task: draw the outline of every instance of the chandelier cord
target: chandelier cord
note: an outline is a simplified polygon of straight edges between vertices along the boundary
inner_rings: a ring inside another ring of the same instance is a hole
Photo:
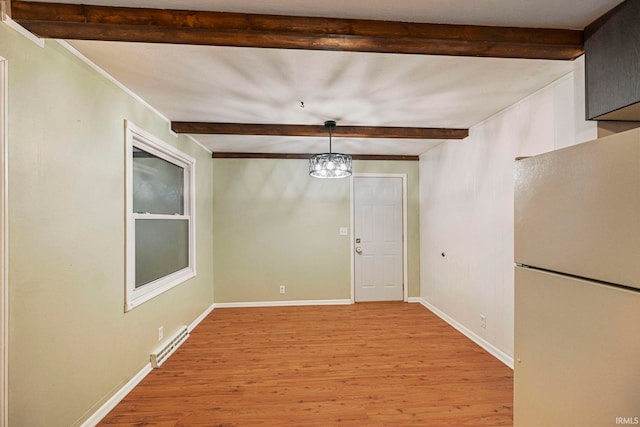
[[[329,130],[329,152],[331,155],[332,151],[332,126],[328,126]]]

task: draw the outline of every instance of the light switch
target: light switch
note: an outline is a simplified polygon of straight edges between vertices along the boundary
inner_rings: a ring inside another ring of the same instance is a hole
[[[340,235],[343,236],[347,236],[348,234],[348,228],[346,227],[340,227],[339,232]]]

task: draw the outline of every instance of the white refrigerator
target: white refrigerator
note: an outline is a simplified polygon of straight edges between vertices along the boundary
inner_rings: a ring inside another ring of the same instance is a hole
[[[522,160],[515,163],[515,276],[514,427],[547,427],[640,425],[640,128]]]

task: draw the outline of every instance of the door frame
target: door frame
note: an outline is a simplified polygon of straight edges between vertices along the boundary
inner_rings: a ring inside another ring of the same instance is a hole
[[[8,61],[0,56],[0,232],[0,307],[2,311],[0,318],[0,384],[2,397],[0,401],[0,427],[8,426],[8,363],[9,353],[8,348],[9,344],[8,325],[9,318],[8,314],[9,308],[8,300],[9,296],[8,285],[8,159]]]
[[[355,178],[402,178],[402,238],[403,278],[403,301],[408,302],[408,268],[407,243],[407,174],[379,173],[353,173],[350,179],[350,247],[351,281],[351,303],[355,304]]]

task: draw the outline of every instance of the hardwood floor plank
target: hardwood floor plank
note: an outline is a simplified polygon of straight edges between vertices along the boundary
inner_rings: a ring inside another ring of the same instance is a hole
[[[366,303],[347,306],[323,306],[216,309],[193,331],[190,338],[164,365],[147,376],[102,422],[102,426],[246,426],[263,425],[286,426],[512,426],[512,371],[421,305],[400,303]]]

